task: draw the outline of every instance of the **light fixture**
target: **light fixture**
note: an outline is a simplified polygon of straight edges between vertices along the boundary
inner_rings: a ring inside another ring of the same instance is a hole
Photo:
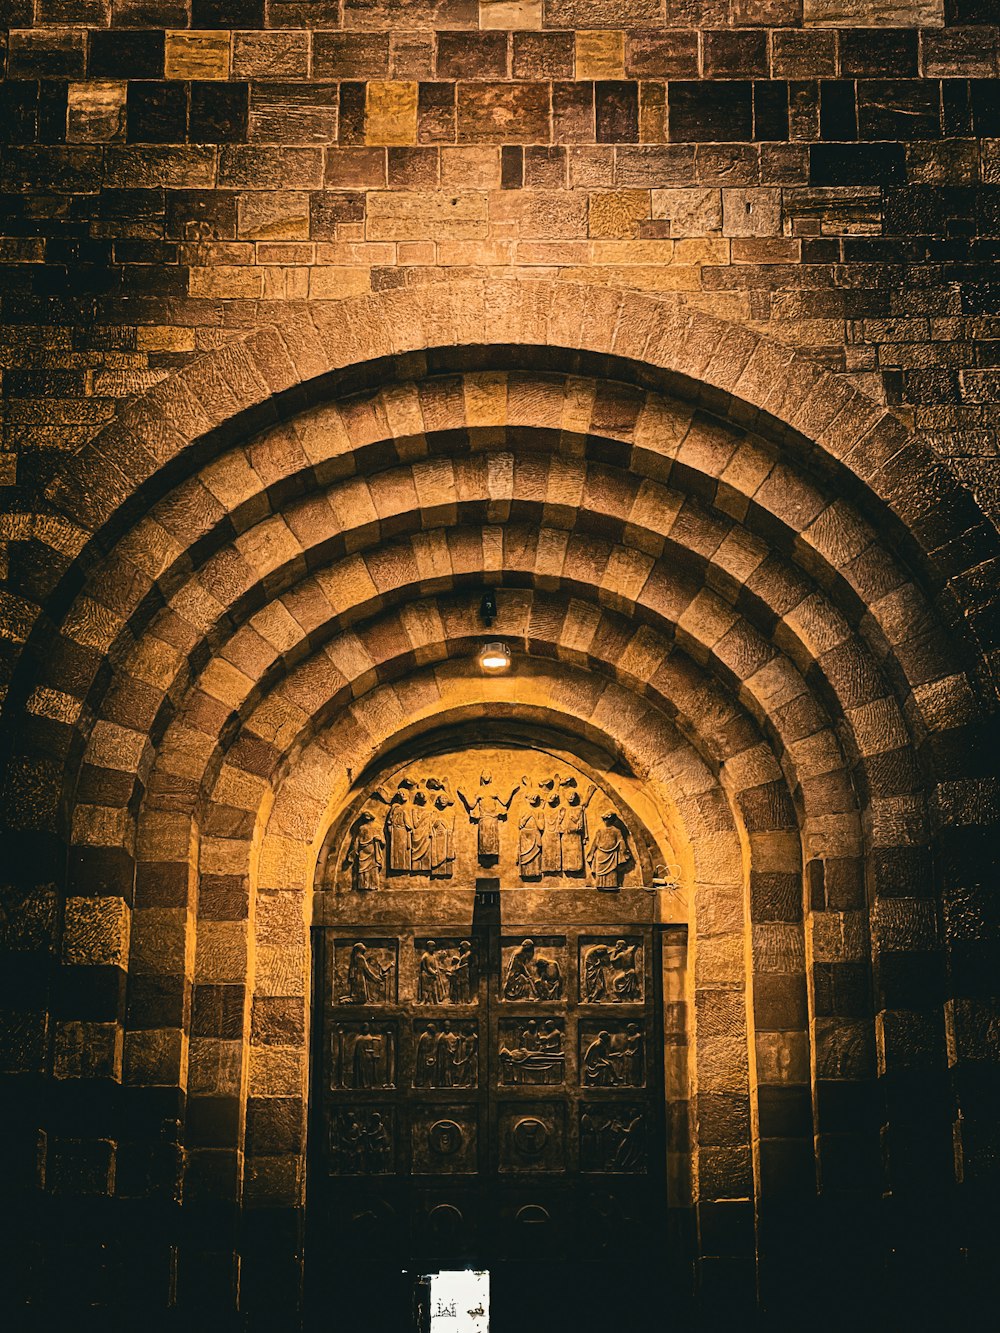
[[[488,674],[498,674],[507,670],[511,664],[511,654],[508,645],[501,641],[491,641],[484,644],[479,653],[478,658],[482,670]]]

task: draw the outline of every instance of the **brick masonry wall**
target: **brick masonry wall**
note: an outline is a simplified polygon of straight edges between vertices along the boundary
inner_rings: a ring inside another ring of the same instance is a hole
[[[0,90],[5,208],[0,234],[0,300],[3,437],[0,476],[23,508],[64,454],[94,435],[122,400],[143,390],[201,351],[281,316],[283,300],[323,300],[454,276],[550,277],[681,293],[701,309],[768,331],[856,381],[920,429],[988,506],[998,507],[993,461],[1000,376],[1000,286],[993,271],[1000,239],[1000,46],[986,0],[838,3],[828,0],[668,0],[627,6],[602,0],[441,0],[437,3],[293,3],[277,0],[7,0],[6,80]]]

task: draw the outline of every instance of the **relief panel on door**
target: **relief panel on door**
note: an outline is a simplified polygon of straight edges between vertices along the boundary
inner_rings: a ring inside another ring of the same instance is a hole
[[[437,1089],[456,1087],[474,1087],[478,1086],[479,1042],[477,1025],[473,1022],[445,1019],[434,1021],[417,1021],[413,1023],[413,1084],[414,1088]]]
[[[584,936],[579,939],[579,1001],[585,1004],[642,1004],[645,995],[643,950],[641,936],[627,936],[617,938]]]
[[[394,1173],[396,1166],[395,1119],[392,1107],[346,1106],[332,1111],[329,1121],[329,1174],[340,1176],[386,1175]]]
[[[559,1085],[565,1082],[566,1051],[565,1020],[552,1018],[527,1019],[500,1020],[498,1027],[498,1081],[501,1086],[518,1086]]]
[[[478,1114],[476,1106],[457,1106],[442,1104],[414,1109],[411,1125],[411,1168],[413,1173],[425,1175],[474,1174],[478,1168]]]
[[[619,1088],[624,1087],[643,1088],[646,1081],[646,1044],[642,1025],[636,1022],[611,1022],[612,1016],[608,1015],[607,1021],[585,1020],[579,1024],[579,1058],[580,1084],[585,1087]]]
[[[391,1005],[396,1004],[398,993],[398,947],[395,938],[363,938],[353,940],[349,939],[336,940],[334,966],[334,999],[337,1004],[360,1006]]]
[[[478,966],[475,943],[465,938],[444,938],[438,937],[417,937],[413,943],[413,997],[416,1004],[423,1006],[466,1006],[477,1002]]]
[[[564,1172],[566,1168],[566,1146],[565,1107],[561,1102],[533,1102],[501,1103],[498,1109],[499,1139],[499,1166],[502,1173]]]
[[[365,1090],[395,1087],[399,1049],[397,1028],[394,1023],[362,1021],[358,1022],[346,1021],[337,1024],[331,1036],[330,1087],[337,1089]]]
[[[648,1111],[643,1105],[614,1101],[600,1102],[583,1102],[580,1107],[580,1166],[582,1171],[615,1173],[644,1174],[647,1168]]]
[[[560,936],[515,936],[502,938],[501,945],[500,993],[501,1000],[517,1002],[559,1001],[565,999],[568,957],[565,938]]]

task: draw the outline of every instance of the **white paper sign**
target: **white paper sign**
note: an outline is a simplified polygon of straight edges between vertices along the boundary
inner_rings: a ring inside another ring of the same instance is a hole
[[[489,1333],[489,1273],[464,1270],[443,1272],[430,1275],[430,1333]]]

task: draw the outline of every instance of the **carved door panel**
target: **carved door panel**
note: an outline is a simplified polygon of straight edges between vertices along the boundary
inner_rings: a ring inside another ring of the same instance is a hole
[[[659,940],[655,926],[575,926],[546,931],[508,924],[477,928],[436,923],[433,928],[317,929],[318,1024],[313,1164],[309,1202],[312,1264],[322,1246],[337,1263],[458,1266],[473,1262],[487,1266],[642,1257],[660,1247],[665,1213],[663,1099]]]

